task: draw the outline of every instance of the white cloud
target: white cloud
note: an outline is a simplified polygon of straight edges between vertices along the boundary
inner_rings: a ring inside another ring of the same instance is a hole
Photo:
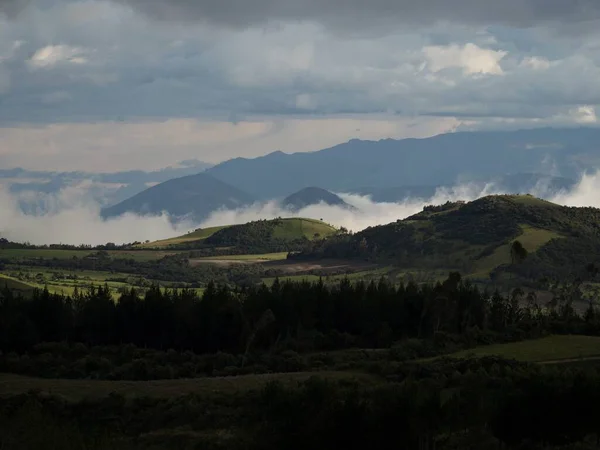
[[[310,94],[298,94],[295,101],[295,105],[298,109],[311,110],[316,109],[318,103],[314,96]]]
[[[57,195],[45,196],[38,194],[33,199],[29,193],[27,200],[37,200],[44,203],[45,208],[49,208],[50,212],[43,215],[27,215],[22,212],[17,204],[18,198],[10,195],[0,187],[0,208],[2,212],[0,219],[0,235],[14,241],[23,242],[27,241],[37,245],[60,243],[77,245],[81,244],[100,245],[108,242],[123,243],[161,239],[184,233],[192,225],[183,223],[174,227],[166,216],[148,218],[128,214],[118,218],[104,221],[99,217],[99,206],[91,201],[85,194],[87,190],[77,186],[65,189]]]
[[[304,217],[320,219],[337,227],[343,226],[354,231],[360,231],[367,227],[387,224],[420,212],[427,205],[438,205],[450,201],[472,201],[487,195],[502,194],[502,190],[490,183],[467,183],[448,188],[439,188],[432,197],[426,198],[410,197],[399,203],[374,203],[369,197],[339,193],[340,197],[349,204],[355,206],[357,210],[349,210],[341,207],[322,204],[310,206],[293,214],[280,208],[276,202],[270,202],[236,210],[214,212],[210,218],[199,225],[203,227],[245,223],[249,221],[282,217]],[[540,183],[534,188],[532,194],[562,205],[573,206],[589,206],[600,207],[600,172],[584,175],[576,186],[571,190],[557,193],[548,189],[547,185]]]
[[[509,52],[498,50],[494,50],[482,48],[472,43],[467,43],[461,46],[455,44],[446,46],[428,46],[423,48],[423,52],[428,62],[429,69],[433,72],[439,72],[448,68],[459,68],[469,75],[479,74],[502,75],[503,71],[500,62]]]
[[[530,68],[536,70],[546,70],[551,67],[551,63],[547,58],[534,56],[527,56],[521,61],[521,65],[527,68]]]
[[[576,123],[583,124],[594,124],[598,122],[595,107],[589,105],[585,105],[573,109],[569,111],[570,116],[572,117]]]
[[[29,61],[30,65],[34,68],[50,68],[58,64],[64,63],[77,64],[86,64],[88,61],[85,50],[80,48],[66,45],[49,45],[37,50],[32,56]]]
[[[582,176],[575,188],[567,192],[561,192],[549,199],[556,203],[568,206],[581,207],[593,207],[600,208],[600,172],[596,171],[595,173],[587,173]]]

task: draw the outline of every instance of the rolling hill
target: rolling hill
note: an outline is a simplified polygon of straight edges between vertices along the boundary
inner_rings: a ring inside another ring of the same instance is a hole
[[[391,264],[408,269],[431,270],[456,270],[474,277],[488,280],[511,275],[535,280],[545,277],[585,276],[586,265],[600,261],[600,209],[564,207],[527,195],[501,195],[485,197],[471,202],[448,203],[438,206],[426,206],[422,212],[405,219],[385,225],[368,228],[354,235],[340,234],[326,241],[310,243],[297,258],[355,258]],[[527,259],[514,265],[511,256],[511,246],[517,239],[528,252]]]
[[[326,238],[338,232],[334,227],[318,220],[303,218],[282,218],[270,220],[261,220],[238,225],[233,225],[198,229],[185,235],[165,240],[142,244],[141,247],[148,248],[194,249],[211,255],[216,254],[265,253],[293,250],[308,242],[318,238]]]
[[[351,192],[366,186],[371,189],[388,188],[399,186],[442,186],[453,185],[459,180],[489,180],[511,174],[533,174],[550,175],[556,170],[569,179],[577,179],[584,170],[600,162],[600,151],[596,143],[600,140],[600,128],[581,128],[563,129],[541,128],[532,130],[481,132],[458,132],[421,139],[386,139],[375,141],[354,140],[326,149],[314,152],[287,154],[280,151],[255,159],[236,158],[217,165],[206,171],[213,176],[254,195],[261,200],[281,197],[307,186],[318,186],[336,192]],[[513,179],[508,181],[528,185],[528,180]],[[530,192],[517,186],[516,192]]]
[[[164,212],[170,215],[173,220],[188,218],[197,221],[205,219],[213,212],[219,209],[233,209],[249,205],[254,202],[253,197],[232,186],[204,173],[169,180],[152,187],[116,205],[102,210],[102,216],[106,218],[118,216],[128,213],[134,213],[140,215],[159,215]]]
[[[313,205],[323,204],[333,206],[337,206],[349,209],[353,207],[347,203],[337,195],[324,189],[316,187],[307,187],[286,197],[281,203],[282,207],[293,212],[297,212],[306,207]]]

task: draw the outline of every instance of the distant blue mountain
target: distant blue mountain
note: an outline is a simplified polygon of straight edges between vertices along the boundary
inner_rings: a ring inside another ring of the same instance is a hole
[[[213,212],[219,209],[235,209],[252,204],[254,200],[251,196],[205,173],[198,174],[172,179],[149,188],[122,202],[102,210],[102,217],[107,218],[114,217],[129,213],[152,216],[167,213],[174,221],[185,218],[198,222],[208,217]]]
[[[65,172],[33,171],[20,168],[0,170],[0,182],[8,185],[10,192],[15,193],[31,192],[45,194],[54,194],[69,186],[83,182],[90,182],[90,196],[102,205],[111,205],[119,203],[143,191],[149,187],[172,179],[202,172],[212,166],[199,160],[188,160],[180,163],[178,167],[169,167],[154,171],[143,171],[139,170],[108,173]],[[23,207],[28,213],[30,209],[40,210],[43,202],[33,208]]]
[[[307,187],[286,197],[281,203],[282,207],[293,212],[297,212],[309,206],[323,204],[333,206],[337,206],[349,209],[353,208],[341,198],[339,196],[328,191],[317,187]]]
[[[207,169],[208,173],[261,199],[280,197],[308,186],[318,186],[334,192],[351,192],[366,186],[372,189],[382,189],[400,186],[420,186],[431,187],[454,184],[459,181],[489,179],[515,174],[538,174],[544,176],[559,175],[566,179],[577,179],[581,172],[592,167],[600,167],[600,128],[542,128],[529,130],[482,132],[458,132],[421,139],[388,139],[373,141],[353,140],[318,152],[286,154],[279,151],[254,159],[236,158]]]

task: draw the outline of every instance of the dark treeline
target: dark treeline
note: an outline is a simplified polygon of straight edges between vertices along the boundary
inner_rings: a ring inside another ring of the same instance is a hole
[[[52,244],[38,245],[27,242],[12,242],[5,238],[0,238],[0,249],[43,249],[66,250],[125,250],[123,249],[134,250],[138,249],[136,246],[142,243],[137,241],[131,243],[117,244],[109,242],[105,244],[96,245],[94,246],[87,244],[74,245],[72,244]]]
[[[186,350],[200,353],[223,352],[240,353],[286,346],[298,351],[350,347],[389,347],[393,342],[407,338],[438,339],[444,335],[458,336],[474,344],[499,335],[532,335],[545,332],[577,332],[595,334],[598,329],[597,312],[591,305],[583,318],[577,315],[572,304],[575,296],[567,287],[557,292],[555,299],[548,305],[538,305],[534,294],[527,295],[517,288],[510,296],[485,293],[453,272],[444,283],[420,286],[413,283],[396,287],[383,279],[376,283],[352,283],[347,279],[332,287],[321,282],[276,282],[270,287],[263,285],[231,289],[225,285],[210,283],[201,298],[192,290],[162,290],[157,286],[148,289],[142,298],[133,288],[115,302],[108,287],[98,287],[69,296],[51,294],[46,290],[35,291],[30,299],[19,298],[6,289],[0,296],[0,351],[24,351],[41,342],[77,342],[93,346],[131,344],[144,348]]]

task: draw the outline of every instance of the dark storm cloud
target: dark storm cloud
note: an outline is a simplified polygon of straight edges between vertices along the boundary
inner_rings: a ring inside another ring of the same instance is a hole
[[[418,24],[427,24],[440,21],[448,21],[469,24],[499,24],[518,27],[536,26],[550,22],[572,23],[587,22],[600,18],[600,1],[596,0],[395,0],[173,0],[113,0],[120,3],[128,5],[155,18],[164,20],[187,21],[193,20],[234,27],[262,25],[270,21],[287,21],[306,20],[319,22],[325,25],[342,28],[349,27],[368,27],[379,23]]]
[[[4,15],[10,18],[16,17],[30,2],[30,0],[0,0],[0,16]]]

